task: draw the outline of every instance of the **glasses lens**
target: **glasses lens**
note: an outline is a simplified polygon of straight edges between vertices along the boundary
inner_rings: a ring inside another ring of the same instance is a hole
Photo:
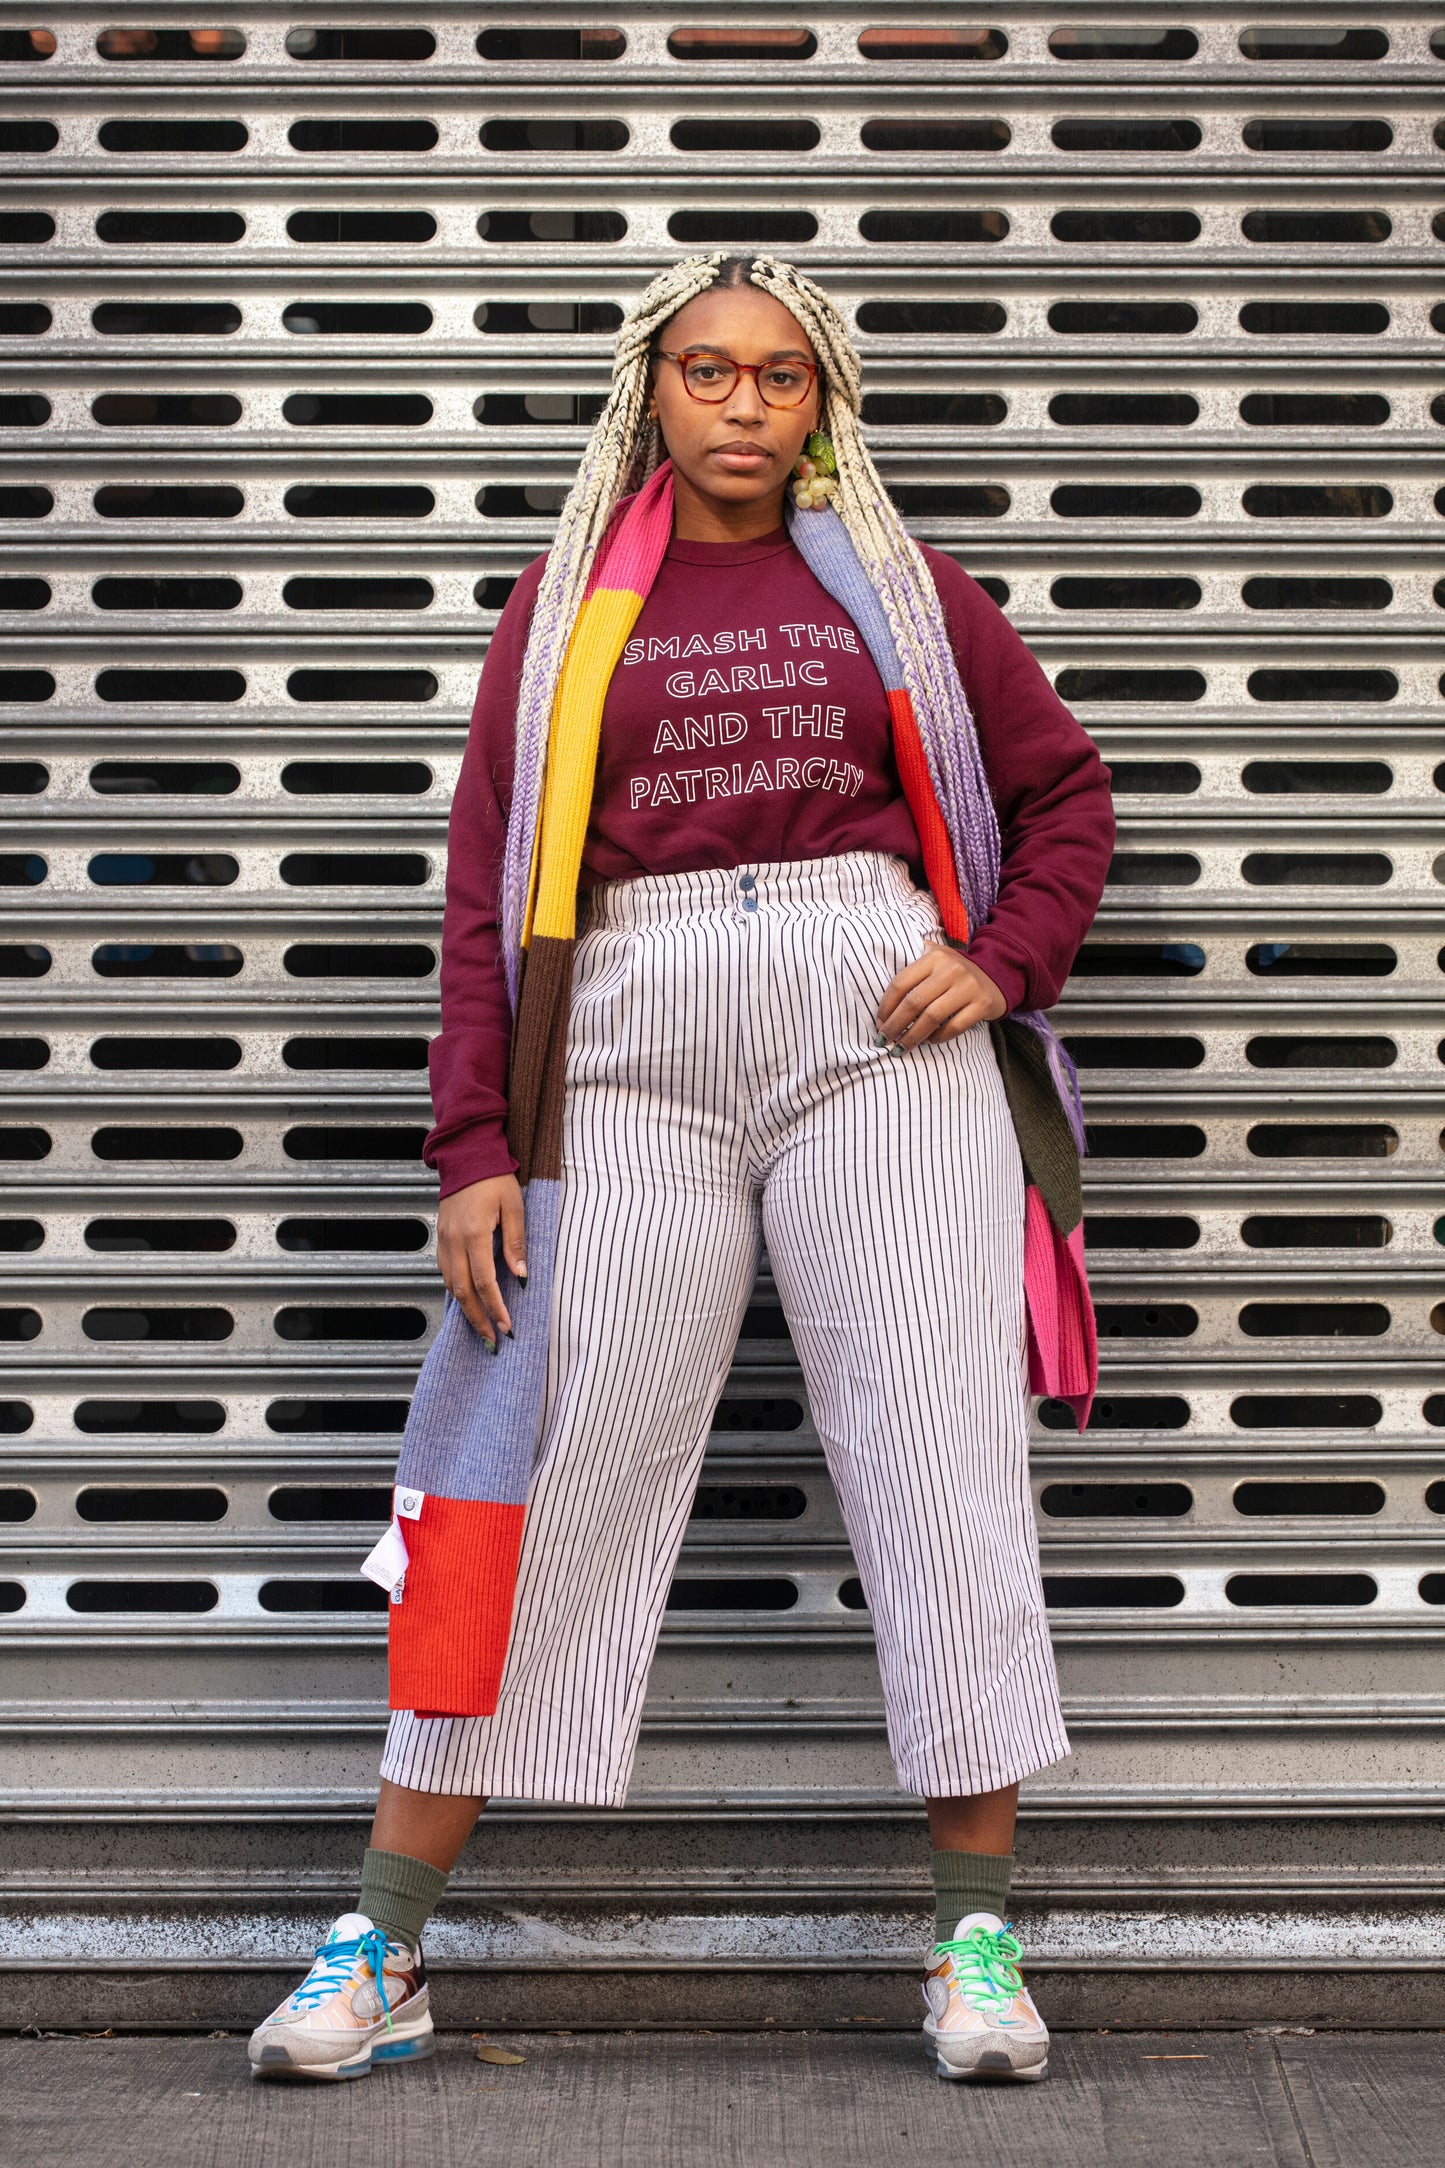
[[[761,370],[757,379],[761,396],[769,406],[784,408],[797,406],[807,397],[812,378],[805,369],[792,364],[778,363]]]
[[[690,357],[685,366],[686,387],[694,398],[709,403],[721,402],[729,396],[738,379],[738,372],[735,366],[724,359],[703,355]]]

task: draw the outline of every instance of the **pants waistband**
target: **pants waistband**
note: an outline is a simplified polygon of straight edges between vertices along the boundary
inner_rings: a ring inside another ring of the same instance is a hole
[[[886,852],[858,851],[812,859],[766,862],[608,880],[579,896],[579,929],[655,925],[723,909],[765,910],[770,907],[824,904],[842,908],[901,903],[918,894],[905,858]]]

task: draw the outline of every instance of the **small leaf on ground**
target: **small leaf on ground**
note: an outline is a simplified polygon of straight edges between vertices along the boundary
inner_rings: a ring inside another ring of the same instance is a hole
[[[505,2066],[515,2066],[523,2064],[528,2059],[524,2056],[488,2043],[480,2046],[475,2051],[476,2059],[487,2064]]]

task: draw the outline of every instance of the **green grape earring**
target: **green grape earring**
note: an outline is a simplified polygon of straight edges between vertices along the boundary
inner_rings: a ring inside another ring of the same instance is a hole
[[[827,507],[837,488],[838,465],[832,441],[826,431],[816,430],[810,434],[794,470],[793,494],[796,503],[803,509],[822,509]]]

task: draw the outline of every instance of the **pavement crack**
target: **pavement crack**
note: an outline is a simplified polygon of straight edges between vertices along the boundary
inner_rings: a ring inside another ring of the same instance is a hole
[[[1278,2037],[1270,2036],[1272,2056],[1308,2168],[1341,2168],[1340,2158],[1329,2129],[1313,2074],[1303,2054],[1287,2059],[1281,2052]]]
[[[1271,2035],[1268,2042],[1273,2071],[1277,2077],[1298,2143],[1301,2156],[1308,2168],[1324,2168],[1322,2164],[1317,2161],[1309,2140],[1290,2081],[1287,2067],[1280,2051],[1277,2037]]]

